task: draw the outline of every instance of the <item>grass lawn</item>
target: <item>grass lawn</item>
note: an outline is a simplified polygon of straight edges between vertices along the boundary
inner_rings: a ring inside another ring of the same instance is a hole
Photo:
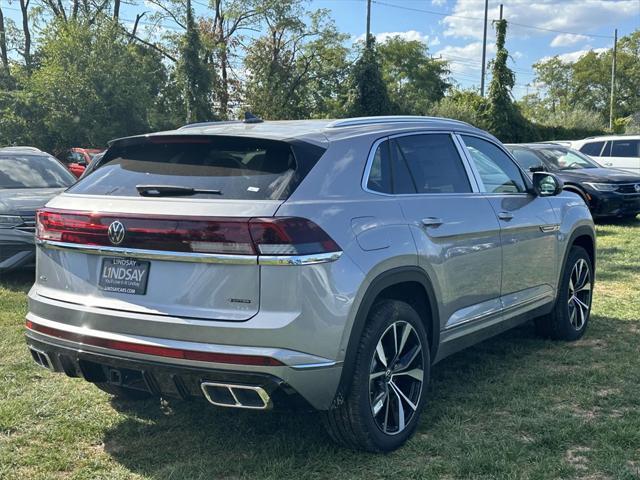
[[[100,478],[305,479],[449,478],[640,479],[640,223],[598,226],[598,278],[590,327],[583,340],[570,344],[539,340],[529,324],[451,357],[435,367],[429,402],[417,434],[405,447],[389,455],[360,454],[333,446],[316,415],[301,413],[254,413],[217,409],[204,403],[170,402],[118,403],[86,382],[45,371],[30,359],[22,337],[27,292],[34,273],[6,275],[0,281],[0,479]]]

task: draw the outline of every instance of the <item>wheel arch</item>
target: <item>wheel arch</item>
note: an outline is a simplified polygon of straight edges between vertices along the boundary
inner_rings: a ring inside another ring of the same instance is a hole
[[[570,236],[563,257],[563,270],[570,250],[574,246],[580,246],[586,250],[590,258],[594,275],[595,277],[596,263],[596,238],[593,229],[585,225],[583,225],[575,229]]]
[[[589,205],[587,195],[583,188],[576,184],[570,183],[565,183],[562,189],[570,192],[575,193],[581,197],[585,202],[588,206]]]
[[[342,371],[336,397],[347,394],[353,372],[360,339],[366,325],[368,316],[373,306],[378,299],[384,298],[405,301],[414,307],[423,320],[429,337],[429,346],[430,354],[432,361],[436,356],[439,344],[440,325],[438,307],[435,292],[431,282],[426,273],[421,268],[413,266],[392,268],[381,274],[370,283],[359,305],[349,337]]]

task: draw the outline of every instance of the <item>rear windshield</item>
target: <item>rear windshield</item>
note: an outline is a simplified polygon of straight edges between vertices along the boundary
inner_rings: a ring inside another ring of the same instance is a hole
[[[140,186],[165,186],[196,189],[191,196],[202,198],[215,198],[261,200],[284,200],[291,194],[324,152],[323,148],[302,142],[289,142],[250,138],[214,136],[182,137],[152,137],[142,143],[111,147],[93,171],[68,191],[74,193],[117,196],[140,196]]]
[[[10,155],[0,155],[0,189],[47,188],[65,188],[71,185],[75,181],[75,177],[56,159],[52,157],[43,155],[31,155],[14,154]]]

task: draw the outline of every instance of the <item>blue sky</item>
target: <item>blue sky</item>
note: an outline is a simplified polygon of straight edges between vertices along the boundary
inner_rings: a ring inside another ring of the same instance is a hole
[[[507,37],[507,46],[511,55],[511,67],[516,71],[517,83],[514,93],[518,98],[528,92],[534,92],[541,87],[535,84],[532,64],[543,58],[557,55],[572,61],[587,51],[610,48],[613,42],[613,29],[617,28],[620,37],[640,28],[640,0],[489,0],[489,20],[498,19],[500,2],[504,4],[504,17],[510,22]],[[463,87],[478,87],[480,82],[482,33],[484,9],[484,0],[372,0],[372,31],[381,42],[393,34],[425,42],[431,54],[449,60],[452,72],[451,78]],[[327,8],[341,31],[350,35],[353,41],[364,36],[366,13],[366,0],[308,0],[309,9]],[[150,14],[158,8],[143,0],[123,7],[122,17],[134,18],[136,12],[146,11]],[[2,2],[5,15],[19,22],[18,2]],[[495,33],[490,24],[488,31],[488,59],[493,57]],[[204,15],[206,0],[193,1],[198,15]],[[163,25],[169,29],[173,29],[168,19]]]
[[[515,69],[517,77],[516,97],[535,90],[540,87],[534,84],[532,64],[544,57],[559,55],[563,58],[573,60],[588,50],[610,48],[613,43],[613,30],[617,27],[619,37],[640,28],[640,0],[489,0],[489,19],[498,19],[500,2],[504,5],[504,16],[510,23],[507,36],[507,46],[511,55],[511,67]],[[426,42],[431,54],[451,60],[452,78],[465,87],[476,87],[480,84],[482,32],[485,0],[373,0],[371,28],[381,42],[392,33]],[[363,35],[366,27],[366,0],[313,0],[312,6],[329,9],[339,28],[355,38]],[[488,59],[493,57],[495,32],[489,25],[488,34]]]

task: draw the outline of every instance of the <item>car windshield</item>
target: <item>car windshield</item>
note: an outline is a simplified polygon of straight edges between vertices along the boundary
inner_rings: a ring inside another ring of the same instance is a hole
[[[0,155],[0,189],[37,188],[66,188],[73,184],[75,180],[74,176],[58,161],[54,158],[50,156],[40,155],[17,154],[7,155]]]
[[[561,147],[555,148],[549,147],[551,148],[542,148],[537,150],[542,157],[549,163],[553,165],[556,169],[563,170],[571,170],[580,169],[599,168],[598,164],[591,160],[583,154],[574,150],[563,148]]]
[[[526,172],[530,172],[530,168],[543,166],[544,167],[549,168],[549,166],[543,157],[538,156],[536,151],[524,148],[511,148],[511,151],[516,161]]]

